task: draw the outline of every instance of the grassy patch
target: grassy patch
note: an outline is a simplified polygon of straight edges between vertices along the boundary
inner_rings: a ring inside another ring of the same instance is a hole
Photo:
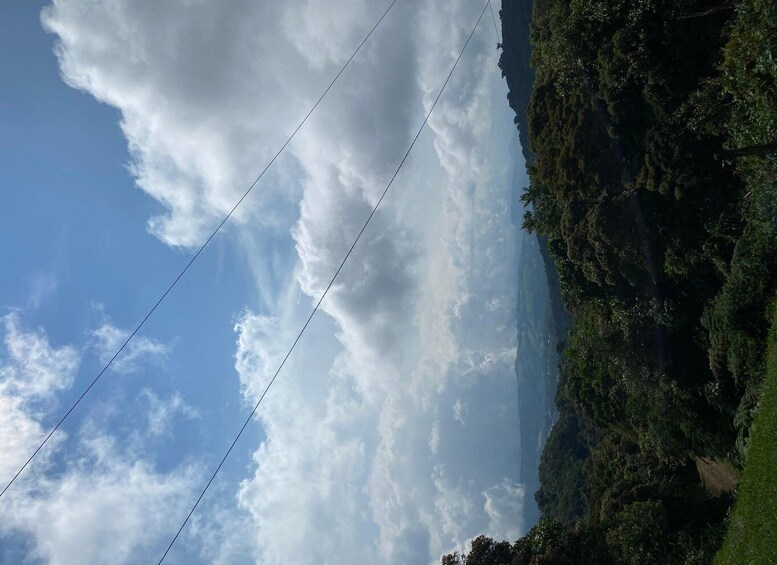
[[[743,480],[738,493],[737,500],[729,520],[729,527],[724,544],[715,559],[716,565],[735,564],[777,564],[777,308],[775,306],[772,327],[769,335],[768,346],[767,372],[760,404],[755,417]]]

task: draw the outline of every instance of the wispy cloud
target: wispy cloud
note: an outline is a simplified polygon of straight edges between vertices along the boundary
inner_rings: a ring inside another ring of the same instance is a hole
[[[67,228],[62,228],[54,246],[54,256],[47,267],[36,272],[29,280],[29,293],[27,301],[26,308],[31,309],[37,309],[56,293],[59,287],[60,279],[66,268],[67,258]]]
[[[140,394],[148,404],[147,420],[148,422],[148,433],[152,436],[159,436],[168,435],[171,433],[173,421],[176,416],[180,416],[187,419],[196,419],[200,417],[199,411],[186,403],[180,393],[176,392],[166,399],[162,399],[149,389],[143,389]]]
[[[28,306],[31,308],[37,308],[51,296],[55,293],[58,287],[58,278],[54,273],[48,272],[39,272],[31,279]]]
[[[163,366],[171,351],[170,346],[147,336],[136,335],[111,365],[112,370],[119,373],[128,374],[139,370],[145,365],[156,365]],[[101,364],[106,364],[115,354],[123,344],[129,335],[129,331],[114,326],[106,316],[101,325],[91,332],[91,345],[98,357]]]

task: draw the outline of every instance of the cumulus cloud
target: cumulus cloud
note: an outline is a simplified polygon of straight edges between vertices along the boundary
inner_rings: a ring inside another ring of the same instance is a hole
[[[170,528],[181,518],[198,476],[189,468],[168,473],[159,473],[146,460],[132,462],[110,446],[110,442],[92,438],[91,443],[103,447],[56,479],[44,479],[35,487],[25,483],[23,491],[10,493],[4,502],[1,532],[22,534],[30,539],[33,556],[53,565],[78,563],[91,564],[106,564],[125,563],[151,559],[158,554],[162,543],[171,535]]]
[[[194,514],[188,528],[186,539],[190,546],[197,549],[203,562],[213,565],[239,565],[259,562],[255,541],[255,525],[248,510],[235,506],[235,497],[233,485],[226,487],[223,482],[212,487],[200,511]]]
[[[51,346],[44,331],[25,332],[21,330],[19,316],[13,313],[3,317],[5,328],[4,342],[8,356],[8,362],[0,371],[5,388],[25,400],[35,400],[48,398],[57,391],[69,387],[80,364],[80,356],[74,348],[67,346],[56,348]]]
[[[4,341],[6,356],[0,360],[0,443],[3,447],[3,456],[0,460],[0,480],[5,486],[47,433],[38,420],[40,413],[51,407],[56,393],[70,387],[80,364],[80,353],[70,345],[57,348],[50,345],[47,335],[42,330],[27,332],[21,329],[19,315],[12,313],[1,318],[5,328]],[[55,444],[63,434],[59,434],[51,439]]]
[[[304,113],[300,108],[312,98],[313,87],[319,87],[318,74],[309,71],[306,59],[290,46],[278,21],[297,18],[298,6],[286,3],[238,1],[225,6],[218,2],[194,2],[179,0],[151,6],[128,1],[90,3],[59,1],[42,11],[43,27],[59,36],[56,51],[64,79],[70,84],[121,110],[121,127],[126,136],[132,156],[131,168],[140,187],[163,205],[165,211],[149,220],[149,230],[174,247],[198,245],[229,209]],[[275,215],[280,215],[287,185],[280,176],[272,174],[234,219],[272,226],[278,219],[257,212],[263,203],[274,202]]]
[[[500,483],[486,490],[482,493],[485,498],[484,508],[489,518],[489,530],[495,538],[511,540],[516,539],[525,532],[523,521],[523,507],[525,492],[524,486],[506,479]]]
[[[267,437],[255,448],[253,473],[240,484],[239,507],[252,518],[245,527],[260,562],[425,563],[481,532],[514,536],[523,528],[515,512],[524,503],[521,487],[515,484],[519,455],[515,382],[515,238],[509,210],[513,125],[488,26],[482,25],[406,166],[322,305],[322,310],[258,412]],[[386,6],[378,0],[339,0],[325,5],[311,0],[268,3],[171,2],[151,5],[122,0],[84,5],[73,0],[58,0],[42,15],[46,28],[57,35],[57,55],[66,82],[119,109],[138,186],[163,205],[163,213],[150,219],[150,230],[169,246],[195,246],[237,199],[240,188],[280,142]],[[271,292],[260,289],[269,304],[249,306],[237,321],[236,367],[248,405],[256,401],[371,210],[433,100],[482,6],[463,0],[444,3],[425,1],[399,4],[288,149],[289,153],[238,212],[235,225],[241,243],[250,245],[249,268],[286,282]]]
[[[81,563],[121,563],[150,558],[159,551],[159,544],[170,535],[171,524],[179,518],[200,474],[195,466],[183,466],[166,473],[156,471],[152,461],[117,445],[112,437],[99,429],[85,424],[75,439],[66,441],[65,434],[58,432],[25,472],[5,494],[0,505],[0,537],[6,546],[11,540],[23,542],[27,555],[52,564]],[[81,360],[81,352],[74,346],[52,346],[44,329],[24,330],[18,313],[4,316],[4,353],[0,359],[0,442],[3,446],[3,456],[0,460],[0,480],[7,483],[45,435],[44,416],[55,406],[57,395],[71,387]],[[184,410],[180,397],[173,396],[172,409]]]

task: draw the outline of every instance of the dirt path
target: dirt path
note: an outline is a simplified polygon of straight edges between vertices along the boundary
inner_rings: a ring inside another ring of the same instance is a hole
[[[740,481],[740,473],[733,466],[728,463],[706,458],[696,458],[696,465],[700,476],[706,488],[711,492],[717,495],[732,493]]]

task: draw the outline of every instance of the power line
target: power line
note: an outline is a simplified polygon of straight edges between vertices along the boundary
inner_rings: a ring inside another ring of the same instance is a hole
[[[346,62],[291,134],[224,218],[185,266],[112,357],[61,418],[1,492],[1,498],[9,488],[84,398],[103,375],[169,294],[192,265],[257,184],[296,135],[364,45],[381,23],[397,1],[393,0],[388,7]]]
[[[324,291],[291,345],[277,369],[224,455],[194,504],[159,561],[157,565],[161,565],[198,506],[204,496],[259,407],[267,393],[273,384],[312,320],[357,244],[389,190],[423,130],[446,87],[462,56],[474,34],[486,10],[491,5],[491,0],[488,0],[485,5],[444,82],[440,90],[411,143],[381,195]]]
[[[501,43],[501,40],[499,35],[498,28],[493,8],[493,6],[489,0],[489,5],[491,12],[492,18],[494,25],[495,32],[497,39],[498,42]]]

